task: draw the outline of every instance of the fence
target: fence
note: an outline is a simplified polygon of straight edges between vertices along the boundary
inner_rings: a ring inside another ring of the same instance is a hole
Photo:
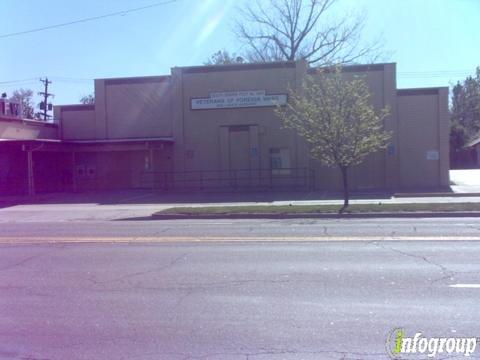
[[[226,190],[313,190],[315,182],[315,174],[313,170],[308,168],[283,168],[281,169],[247,169],[225,170],[188,171],[178,172],[145,172],[141,174],[141,182],[143,188],[159,189],[169,191],[182,190],[186,191],[191,190],[209,191]]]

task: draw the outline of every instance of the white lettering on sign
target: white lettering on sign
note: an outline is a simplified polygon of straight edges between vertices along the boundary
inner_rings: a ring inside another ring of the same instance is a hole
[[[191,99],[191,110],[214,109],[234,108],[251,107],[263,107],[270,106],[285,105],[287,101],[287,94],[268,94],[263,90],[256,90],[252,91],[223,92],[215,93],[211,93],[209,98],[199,98]]]

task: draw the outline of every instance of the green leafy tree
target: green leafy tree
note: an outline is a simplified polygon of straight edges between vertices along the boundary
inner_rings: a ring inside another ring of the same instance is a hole
[[[322,71],[318,77],[307,76],[299,89],[289,91],[289,100],[286,107],[277,107],[276,113],[282,121],[285,128],[293,129],[309,143],[312,158],[319,160],[325,165],[338,167],[341,172],[343,183],[344,205],[338,212],[342,213],[349,205],[348,171],[350,167],[362,163],[366,156],[385,147],[391,135],[383,128],[383,120],[389,113],[388,107],[377,111],[370,103],[370,93],[368,87],[362,78],[358,77],[348,80],[342,75],[341,68],[337,68],[333,71]]]
[[[20,103],[22,107],[22,117],[28,119],[34,119],[35,115],[35,107],[33,99],[33,91],[30,89],[24,89],[23,88],[13,91],[11,98],[10,96],[10,101]]]
[[[217,65],[236,64],[240,64],[245,62],[243,57],[232,54],[225,50],[220,50],[215,53],[210,57],[208,61],[204,62],[204,65]]]
[[[451,107],[450,111],[451,115],[450,147],[452,152],[454,153],[462,149],[469,140],[478,135],[480,128],[480,67],[477,67],[475,77],[469,76],[463,82],[458,82],[452,89]]]

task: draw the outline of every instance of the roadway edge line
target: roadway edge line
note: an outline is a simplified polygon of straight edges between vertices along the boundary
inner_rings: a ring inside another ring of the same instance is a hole
[[[363,242],[386,241],[480,241],[480,236],[420,236],[415,236],[326,236],[302,237],[296,236],[290,237],[286,236],[282,237],[267,237],[263,236],[253,237],[243,237],[195,236],[145,237],[63,237],[0,237],[0,245],[39,244],[64,244],[69,243],[73,244],[90,243],[171,243],[177,242],[192,243],[237,242],[235,243],[250,242],[315,242],[356,241]]]

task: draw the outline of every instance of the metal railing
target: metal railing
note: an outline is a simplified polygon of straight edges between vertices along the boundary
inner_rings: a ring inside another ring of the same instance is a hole
[[[167,191],[184,190],[206,190],[210,191],[223,190],[313,190],[315,182],[315,173],[313,169],[305,168],[260,169],[209,170],[198,171],[162,172],[150,171],[141,173],[141,183],[143,188],[158,189]]]

